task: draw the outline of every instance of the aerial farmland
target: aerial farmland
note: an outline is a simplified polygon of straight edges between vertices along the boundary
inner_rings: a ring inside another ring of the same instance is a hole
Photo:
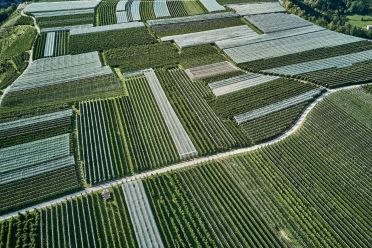
[[[372,16],[372,6],[369,0],[322,1],[300,0],[35,0],[4,3],[0,8],[0,248],[27,247],[65,248],[136,247],[372,247],[372,200],[372,30],[350,25],[350,16]]]

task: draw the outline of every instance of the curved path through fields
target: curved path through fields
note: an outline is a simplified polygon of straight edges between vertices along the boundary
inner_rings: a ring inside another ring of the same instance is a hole
[[[26,208],[0,216],[0,221],[11,218],[19,213],[23,213],[37,209],[42,208],[65,201],[67,199],[108,188],[112,186],[126,183],[131,181],[143,179],[154,175],[166,173],[171,171],[178,170],[183,168],[195,166],[201,163],[216,159],[225,158],[231,156],[245,153],[259,149],[266,146],[274,144],[283,140],[298,130],[303,124],[306,118],[313,108],[327,96],[337,91],[351,89],[361,87],[361,85],[355,85],[351,86],[348,86],[335,89],[329,89],[322,95],[318,98],[310,105],[307,108],[302,114],[294,126],[293,126],[280,136],[267,142],[246,148],[242,148],[224,152],[204,157],[201,157],[160,168],[154,170],[141,173],[112,181],[96,186],[87,188],[81,191],[77,192],[52,200],[48,201]]]

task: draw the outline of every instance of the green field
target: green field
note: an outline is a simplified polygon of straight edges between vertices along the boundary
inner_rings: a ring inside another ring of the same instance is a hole
[[[367,15],[361,16],[363,15],[353,15],[351,16],[347,16],[348,23],[353,26],[366,29],[368,25],[372,25],[372,16]]]

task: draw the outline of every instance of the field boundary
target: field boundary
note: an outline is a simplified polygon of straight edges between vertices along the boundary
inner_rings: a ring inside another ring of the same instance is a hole
[[[18,215],[20,213],[24,214],[29,211],[43,208],[57,204],[72,198],[109,188],[113,186],[118,186],[132,181],[144,179],[149,177],[190,167],[196,166],[202,163],[245,153],[260,149],[267,146],[275,144],[287,138],[301,128],[311,110],[328,96],[336,92],[343,90],[348,90],[367,85],[371,85],[372,83],[341,87],[334,89],[329,89],[308,106],[298,119],[294,125],[284,133],[276,138],[260,144],[249,147],[241,148],[203,157],[201,157],[167,166],[157,169],[122,178],[89,188],[52,200],[48,201],[16,211],[4,215],[0,217],[0,221],[6,220]]]

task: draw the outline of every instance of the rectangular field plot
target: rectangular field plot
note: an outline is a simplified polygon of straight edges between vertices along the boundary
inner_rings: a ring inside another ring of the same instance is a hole
[[[69,37],[68,31],[51,31],[49,32],[43,32],[39,35],[38,36],[35,42],[33,52],[33,59],[37,59],[45,57],[53,57],[67,55],[69,52],[68,35]]]
[[[280,13],[271,13],[273,14],[254,15],[245,17],[249,22],[265,33],[269,33],[274,32],[298,28],[313,25],[312,23],[292,14]]]
[[[181,159],[192,157],[197,155],[197,152],[193,144],[169,102],[164,92],[156,75],[152,69],[144,72],[144,74],[149,84],[153,94],[163,116],[165,122],[172,137],[174,143],[177,149],[179,155]]]
[[[280,39],[277,39],[254,43],[231,48],[224,49],[224,52],[237,63],[243,63],[261,59],[281,56],[325,47],[330,47],[355,42],[363,40],[363,39],[331,31],[326,30],[317,32],[304,34]]]
[[[310,25],[312,26],[308,26],[294,29],[280,31],[271,33],[253,36],[244,37],[240,37],[218,41],[217,40],[216,44],[220,49],[225,49],[243,46],[246,45],[257,43],[274,40],[287,38],[304,34],[312,33],[320,31],[325,30],[325,28],[315,25]]]
[[[249,15],[261,14],[270,13],[281,12],[285,12],[285,10],[280,4],[277,0],[276,2],[266,2],[258,3],[238,4],[228,4],[227,7],[234,9],[238,14],[242,16]]]
[[[235,18],[240,16],[236,14],[231,12],[224,12],[222,13],[203,14],[199,15],[191,16],[179,17],[162,19],[152,20],[147,21],[147,23],[151,26],[165,25],[174,24],[178,24],[192,22],[199,22],[217,19],[231,18]]]
[[[69,189],[78,187],[76,173],[70,173],[75,171],[75,160],[71,153],[70,140],[70,134],[65,134],[31,142],[8,147],[0,149],[0,158],[1,162],[0,169],[0,184],[1,194],[6,194],[9,190],[13,189],[12,196],[1,197],[0,204],[0,211],[17,207],[17,206],[49,196]],[[45,184],[52,183],[47,180],[49,176],[53,178],[56,173],[64,173],[71,175],[62,180],[66,180],[66,185],[62,182],[57,184],[49,190],[43,191],[44,186],[39,190],[32,186],[28,188],[23,188],[23,184],[29,185],[29,181],[38,178],[45,178]],[[18,188],[16,185],[20,185]]]
[[[205,78],[212,77],[216,76],[233,72],[235,72],[241,70],[229,62],[225,61],[224,62],[220,62],[201,66],[195,67],[185,70],[185,73],[188,75],[191,80],[199,80]]]
[[[171,15],[168,9],[167,2],[166,0],[154,0],[154,4],[153,6],[156,19],[157,18],[166,17],[170,17]]]
[[[70,33],[71,36],[78,35],[82,35],[86,34],[103,32],[119,30],[131,29],[132,28],[144,27],[144,23],[142,22],[130,22],[128,23],[114,24],[110,25],[100,26],[90,27],[78,29],[71,30]]]
[[[135,181],[127,183],[122,186],[125,199],[129,214],[133,227],[137,240],[139,247],[164,247],[162,239],[149,203],[142,181]]]
[[[164,41],[169,41],[173,40],[178,46],[182,48],[204,44],[214,43],[217,41],[239,37],[254,37],[258,35],[247,26],[243,25],[242,26],[230,27],[198,32],[171,36],[162,37],[161,40]]]
[[[55,112],[53,113],[27,118],[17,120],[8,122],[0,123],[0,140],[6,139],[10,138],[39,132],[44,131],[44,132],[50,129],[54,129],[63,126],[67,126],[71,124],[72,110],[67,110],[65,111]]]
[[[89,95],[98,92],[114,91],[120,89],[120,85],[110,67],[106,66],[102,66],[99,57],[98,52],[76,55],[68,55],[52,58],[45,58],[34,61],[14,83],[9,88],[2,102],[4,105],[11,104],[23,104],[27,102],[34,102],[61,99],[68,99],[79,96]],[[75,91],[78,89],[82,90],[79,92]]]
[[[207,10],[209,12],[223,11],[226,9],[215,0],[199,0],[201,3]]]
[[[318,89],[316,89],[284,100],[255,110],[235,116],[234,115],[234,119],[239,125],[245,122],[259,118],[270,114],[276,112],[289,108],[302,103],[312,101],[322,93],[322,90]]]
[[[39,238],[41,247],[54,247],[58,248],[73,247],[108,247],[112,246],[119,247],[138,247],[132,224],[121,188],[122,187],[109,188],[110,194],[110,198],[107,202],[102,197],[101,192],[98,192],[69,199],[61,203],[40,210],[40,234]]]
[[[292,80],[283,78],[268,82],[252,87],[214,98],[209,100],[210,106],[215,110],[217,114],[223,118],[233,119],[235,116],[256,110],[271,105],[316,89],[316,86],[311,84],[307,84]]]
[[[34,3],[33,3],[29,5],[24,9],[25,13],[29,13],[31,14],[43,12],[49,12],[56,11],[54,12],[63,11],[71,11],[80,10],[93,9],[98,5],[100,1],[96,1],[92,0],[94,1],[78,1],[56,2]]]
[[[256,86],[265,83],[278,79],[279,77],[274,76],[270,76],[252,73],[248,73],[240,76],[235,77],[226,79],[208,84],[209,87],[213,92],[215,96],[220,96],[238,91],[244,89]]]
[[[312,72],[332,68],[340,68],[352,66],[354,64],[366,61],[372,60],[372,50],[368,50],[366,51],[337,56],[324,59],[317,60],[301,63],[265,70],[264,72],[286,75],[290,75],[292,76],[300,74]]]
[[[220,120],[204,98],[210,95],[210,90],[199,81],[194,82],[189,79],[185,72],[177,68],[167,70],[164,69],[156,70],[156,74],[172,106],[197,150],[199,155],[209,154],[228,149],[232,147],[236,147],[247,143],[237,130],[230,125],[226,125],[222,120]]]
[[[106,100],[84,102],[79,105],[80,110],[79,129],[80,154],[81,158],[84,162],[84,172],[87,183],[95,184],[123,176],[155,168],[179,161],[180,157],[174,144],[166,124],[148,83],[145,77],[141,75],[126,80],[128,91],[130,96]]]

